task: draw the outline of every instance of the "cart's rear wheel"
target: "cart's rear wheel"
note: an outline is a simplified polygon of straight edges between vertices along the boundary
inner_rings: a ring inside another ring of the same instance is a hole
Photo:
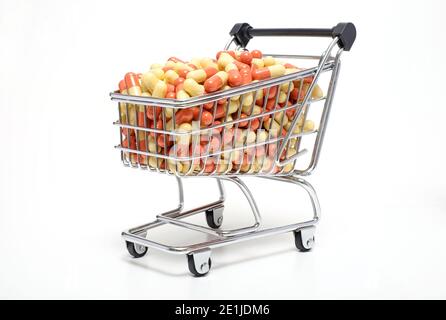
[[[302,252],[306,252],[311,250],[313,248],[315,240],[314,231],[315,233],[315,227],[308,227],[306,228],[305,228],[294,231],[295,244],[298,250]]]
[[[219,208],[209,209],[205,212],[207,224],[211,228],[216,229],[220,228],[223,222],[223,207]]]
[[[126,240],[126,245],[127,249],[131,256],[135,257],[133,258],[138,258],[142,257],[147,253],[148,249],[147,247],[137,244],[127,241]]]
[[[188,267],[190,272],[195,276],[197,277],[201,277],[206,275],[210,271],[212,264],[212,262],[210,256],[210,250],[204,250],[206,251],[191,253],[187,254]]]

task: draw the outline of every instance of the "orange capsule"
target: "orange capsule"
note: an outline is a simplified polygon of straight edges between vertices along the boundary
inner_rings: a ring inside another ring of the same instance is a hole
[[[286,63],[284,64],[285,68],[290,69],[297,69],[297,67],[289,63]]]
[[[183,63],[185,62],[180,59],[176,57],[171,57],[167,60],[170,61],[172,61],[176,63],[179,62]]]
[[[218,119],[224,117],[226,115],[226,111],[223,105],[218,105],[215,113],[215,119]]]
[[[178,125],[182,125],[180,124],[191,122],[194,114],[192,109],[188,108],[189,109],[182,109],[175,113],[175,123]]]
[[[191,109],[193,113],[193,120],[196,121],[199,119],[200,108],[197,106],[195,107],[191,107]]]
[[[197,68],[194,64],[190,63],[188,63],[187,66],[188,66],[194,70],[197,70]]]
[[[175,99],[176,97],[176,92],[174,91],[172,92],[167,92],[166,97],[168,99]]]
[[[183,78],[187,78],[186,77],[189,72],[189,70],[185,69],[181,69],[177,71],[178,75]]]
[[[178,93],[179,91],[184,90],[184,86],[183,83],[181,83],[175,86],[175,92]]]
[[[234,51],[232,50],[228,50],[230,51],[221,51],[217,52],[216,57],[217,61],[220,57],[221,53],[223,53],[223,52],[227,53],[233,57],[235,59],[236,59],[236,55]]]
[[[163,67],[162,68],[162,69],[164,72],[165,73],[170,70],[174,70],[175,69],[171,66],[165,66]]]
[[[229,86],[233,87],[241,85],[243,83],[243,79],[239,71],[235,69],[233,69],[228,71],[228,82]]]
[[[259,119],[253,119],[251,123],[251,130],[255,131],[259,128],[260,124],[260,123]]]
[[[214,102],[211,102],[203,104],[203,108],[207,110],[212,110],[214,105]]]
[[[277,86],[273,86],[275,87],[265,88],[263,90],[264,96],[266,96],[269,90],[268,99],[270,99],[275,98],[278,90],[278,87]]]
[[[213,116],[211,112],[204,110],[203,110],[201,118],[201,125],[205,127],[209,126],[213,121]]]
[[[262,80],[267,79],[271,77],[277,77],[281,76],[285,74],[285,68],[283,65],[277,64],[275,65],[274,65],[262,68],[254,69],[252,71],[252,76],[254,80]]]
[[[128,93],[128,94],[133,95],[141,95],[142,91],[141,90],[139,81],[138,76],[134,73],[130,72],[126,74],[124,78]]]
[[[208,79],[213,76],[218,72],[218,69],[217,69],[213,67],[209,66],[205,68],[204,69],[205,73],[206,71],[206,75],[207,79]]]
[[[225,71],[220,71],[208,79],[204,82],[205,91],[209,93],[214,92],[220,89],[224,86],[226,85],[228,79],[228,75]]]
[[[175,92],[175,86],[171,84],[167,83],[167,91],[166,91],[167,93],[174,92]]]
[[[239,128],[244,128],[248,126],[248,121],[243,121],[239,123]],[[243,113],[241,113],[240,118],[241,119],[247,118],[247,115]]]
[[[251,52],[252,58],[257,58],[259,59],[263,57],[263,55],[261,51],[259,50],[252,50]]]
[[[161,112],[161,107],[157,107],[149,106],[148,105],[146,113],[147,117],[151,120],[158,119]]]
[[[239,72],[241,76],[242,80],[242,84],[247,84],[251,82],[252,81],[252,77],[250,68],[244,69],[239,69],[240,71]]]
[[[177,86],[180,84],[182,84],[185,80],[185,78],[181,77],[179,77],[174,80],[174,85]]]
[[[248,65],[252,63],[251,62],[253,58],[252,54],[248,51],[244,51],[242,52],[241,52],[238,58],[238,59],[240,62]]]
[[[234,62],[233,60],[233,62],[239,70],[240,72],[243,69],[248,69],[248,70],[250,69],[250,65],[244,63],[240,61],[235,60]]]
[[[127,89],[126,85],[125,80],[121,80],[119,83],[119,90],[121,94],[125,94],[127,93]]]

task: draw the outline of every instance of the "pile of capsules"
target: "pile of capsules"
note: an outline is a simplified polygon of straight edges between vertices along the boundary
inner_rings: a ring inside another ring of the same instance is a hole
[[[294,168],[292,162],[282,166],[275,165],[276,152],[279,145],[277,138],[286,135],[295,116],[296,108],[292,106],[303,99],[313,78],[309,77],[250,92],[226,97],[219,100],[187,108],[173,108],[124,103],[119,103],[120,123],[143,128],[156,128],[156,132],[126,128],[121,128],[121,147],[144,152],[148,152],[154,156],[138,153],[124,152],[125,160],[133,165],[148,166],[153,169],[158,169],[184,175],[251,173],[276,173],[289,172]],[[129,72],[119,84],[119,90],[121,94],[159,98],[183,100],[297,72],[302,69],[269,56],[265,56],[258,50],[248,51],[219,51],[215,58],[197,58],[186,62],[174,57],[169,58],[165,64],[153,64],[148,72],[141,74]],[[301,113],[292,134],[314,131],[314,122],[304,118],[305,111]],[[289,140],[279,159],[284,160],[297,154],[300,138],[296,137]],[[323,97],[323,92],[317,84],[311,94],[311,99],[319,99]]]

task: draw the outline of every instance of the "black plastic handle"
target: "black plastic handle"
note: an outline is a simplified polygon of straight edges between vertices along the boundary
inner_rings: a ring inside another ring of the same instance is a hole
[[[261,36],[293,36],[316,37],[330,37],[332,38],[339,37],[339,46],[346,51],[350,50],[356,38],[356,29],[353,23],[339,23],[334,27],[329,29],[307,28],[288,28],[258,29],[254,28],[247,23],[236,23],[230,32],[230,35],[234,37],[236,44],[245,48],[251,38]]]

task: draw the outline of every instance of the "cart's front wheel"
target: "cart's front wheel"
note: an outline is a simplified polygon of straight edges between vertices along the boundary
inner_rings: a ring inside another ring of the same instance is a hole
[[[131,256],[132,256],[135,258],[139,258],[144,256],[147,252],[148,248],[144,246],[127,241],[126,240],[126,245],[127,249]]]
[[[314,235],[315,231],[315,227],[313,225],[312,227],[308,227],[304,228],[294,231],[295,243],[296,246],[299,251],[304,252],[310,251],[313,248],[315,240],[315,236]]]
[[[219,208],[217,208],[206,210],[205,214],[207,223],[210,228],[216,229],[220,228],[223,222],[223,207]]]
[[[196,252],[187,254],[188,267],[190,272],[196,277],[200,277],[204,276],[210,271],[212,263],[210,256],[210,250],[204,250],[200,252]]]

